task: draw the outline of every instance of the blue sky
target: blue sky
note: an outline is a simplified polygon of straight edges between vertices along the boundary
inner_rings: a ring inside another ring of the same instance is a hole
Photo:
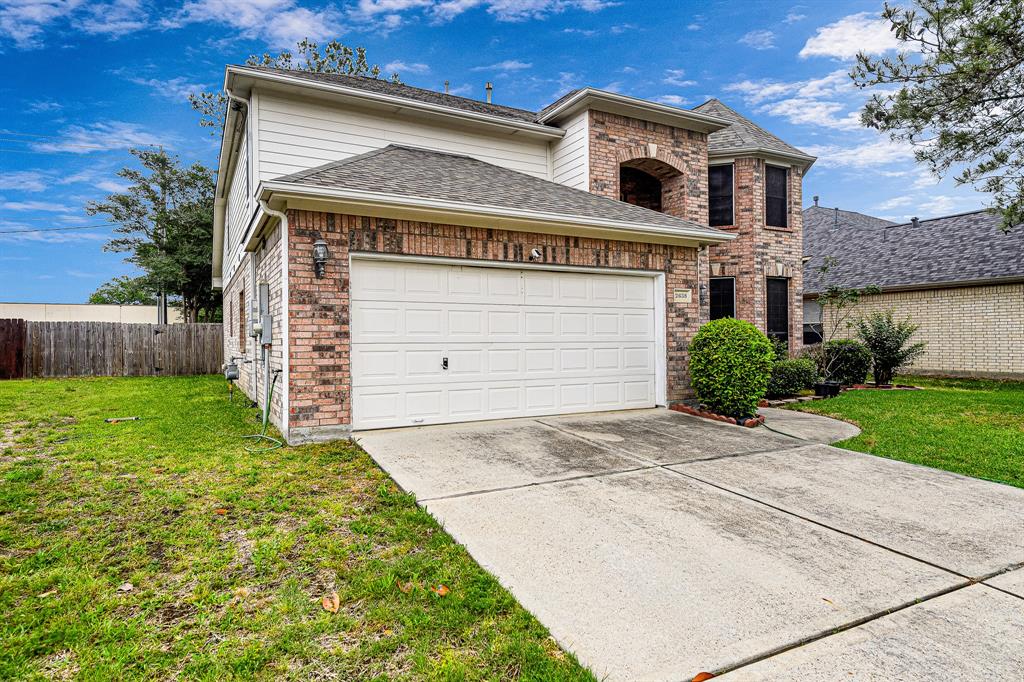
[[[799,148],[820,157],[805,180],[805,205],[820,194],[822,204],[900,220],[971,210],[984,205],[985,197],[948,179],[939,182],[913,163],[912,152],[858,126],[856,113],[866,97],[845,76],[858,49],[891,54],[895,42],[876,17],[882,2],[675,1],[643,2],[592,0],[359,0],[319,3],[292,0],[187,0],[180,2],[53,0],[0,0],[0,51],[5,64],[0,99],[0,301],[81,302],[106,279],[131,272],[122,255],[102,252],[110,231],[83,211],[84,204],[121,188],[115,171],[131,162],[128,146],[164,145],[185,160],[215,165],[217,146],[208,129],[200,129],[186,99],[188,92],[221,87],[224,64],[242,62],[249,54],[290,48],[302,37],[366,46],[371,61],[399,72],[406,83],[439,90],[447,78],[454,93],[482,99],[484,81],[495,82],[495,102],[537,110],[573,87],[588,85],[689,108],[715,96]],[[98,226],[57,232],[16,232],[12,230]]]

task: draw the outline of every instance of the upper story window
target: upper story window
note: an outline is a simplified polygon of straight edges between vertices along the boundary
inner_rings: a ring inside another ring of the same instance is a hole
[[[734,224],[733,179],[733,164],[709,166],[708,175],[709,199],[709,226],[729,226]]]
[[[766,225],[776,227],[788,227],[788,205],[787,198],[788,176],[788,169],[772,166],[766,166],[765,214]]]

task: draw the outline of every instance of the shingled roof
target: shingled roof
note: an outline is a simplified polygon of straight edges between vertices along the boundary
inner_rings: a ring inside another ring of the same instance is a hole
[[[722,239],[727,233],[700,224],[535,177],[464,156],[390,144],[384,148],[279,178],[275,181],[309,186],[376,192],[400,199],[404,197],[452,202],[483,208],[489,207],[554,214],[570,220],[574,218],[683,230],[687,233]]]
[[[320,82],[403,98],[456,109],[497,116],[514,120],[535,123],[537,114],[527,110],[489,103],[399,83],[394,83],[387,79],[283,69],[261,66],[247,66],[242,67],[268,73],[274,73],[316,82]]]
[[[747,151],[754,149],[776,152],[788,156],[804,157],[812,162],[814,158],[789,144],[759,126],[724,104],[719,100],[714,98],[692,109],[694,111],[732,121],[731,125],[722,130],[709,134],[709,154],[718,154]]]
[[[886,289],[912,289],[966,283],[1024,279],[1024,229],[1018,227],[1005,234],[1001,228],[1001,218],[996,214],[983,210],[909,223],[898,224],[851,211],[839,211],[838,220],[834,209],[816,206],[804,210],[804,257],[808,258],[803,267],[804,294],[818,294],[827,285],[858,288],[873,285]],[[837,260],[823,284],[818,270],[829,255]]]

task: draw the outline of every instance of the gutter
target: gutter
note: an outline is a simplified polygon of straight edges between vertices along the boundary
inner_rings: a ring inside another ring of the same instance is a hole
[[[518,221],[568,227],[596,228],[622,233],[624,238],[634,240],[639,235],[680,238],[706,243],[722,243],[736,238],[736,234],[709,228],[665,227],[644,223],[603,219],[497,206],[475,204],[404,195],[398,196],[390,194],[361,190],[330,188],[325,187],[268,181],[261,183],[259,193],[261,205],[274,198],[302,198],[323,199],[369,208],[413,209],[451,216],[472,217],[486,219],[503,218]]]
[[[587,105],[589,100],[621,107],[686,121],[691,129],[697,124],[700,132],[708,133],[723,129],[731,125],[732,121],[715,116],[678,108],[623,95],[595,89],[587,87],[581,90],[557,106],[538,117],[538,121],[543,122],[553,121],[571,113],[576,109]]]
[[[410,110],[463,121],[469,120],[518,132],[528,133],[552,139],[559,139],[565,136],[566,130],[542,124],[508,118],[441,105],[334,84],[292,77],[285,74],[273,73],[236,66],[228,66],[226,78],[230,78],[233,74],[340,95],[350,98],[395,107],[394,111]]]
[[[741,156],[752,155],[772,156],[784,159],[796,161],[805,164],[804,169],[809,168],[817,159],[817,157],[799,153],[786,152],[762,147],[745,147],[734,149],[715,151],[709,150],[709,159],[726,157],[729,158]]]

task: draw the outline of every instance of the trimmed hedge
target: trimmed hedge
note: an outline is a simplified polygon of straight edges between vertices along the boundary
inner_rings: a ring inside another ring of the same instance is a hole
[[[872,364],[872,354],[866,345],[854,340],[833,340],[825,344],[824,353],[825,366],[830,370],[830,376],[825,377],[846,386],[865,383]]]
[[[699,400],[715,413],[746,419],[755,415],[759,401],[765,394],[772,369],[774,351],[769,339],[751,323],[731,318],[723,318],[709,322],[701,327],[689,345],[691,382]]]
[[[805,389],[811,388],[818,379],[818,368],[814,361],[804,358],[788,359],[778,361],[774,364],[768,384],[767,395],[774,398],[794,395]]]

